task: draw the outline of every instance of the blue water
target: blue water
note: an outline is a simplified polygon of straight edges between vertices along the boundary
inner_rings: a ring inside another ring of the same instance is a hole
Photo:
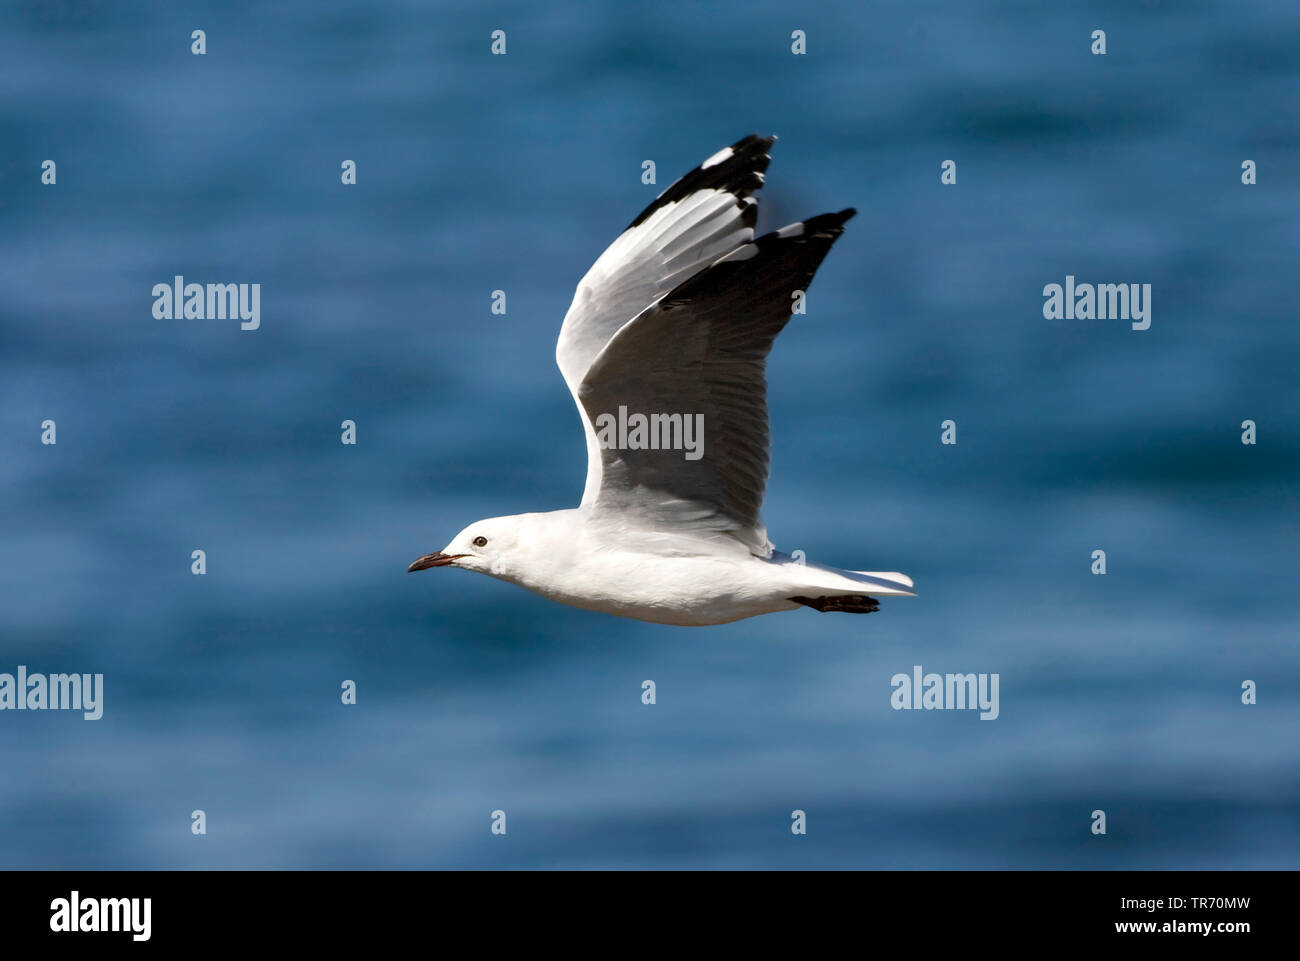
[[[105,715],[0,711],[0,867],[176,868],[295,867],[1296,867],[1300,862],[1300,711],[1296,251],[1300,243],[1300,9],[1293,3],[966,3],[635,5],[349,3],[151,4],[70,1],[5,5],[0,34],[0,671],[103,672]],[[907,571],[921,596],[887,601],[870,617],[794,612],[691,631],[565,608],[488,577],[404,569],[477,517],[575,505],[584,479],[584,445],[574,408],[550,357],[574,284],[607,243],[670,180],[748,132],[778,133],[760,228],[851,205],[859,209],[773,353],[769,370],[774,450],[765,517],[776,545],[834,565]],[[151,287],[181,273],[190,281],[261,283],[261,330],[217,320],[154,320]],[[1000,716],[891,709],[891,676],[924,670],[1000,674]],[[1151,283],[1153,323],[1043,319],[1043,285],[1082,281]],[[507,30],[507,56],[488,53],[494,28]],[[1108,54],[1088,53],[1094,28],[1107,30]],[[357,422],[357,446],[338,442],[343,418]],[[357,161],[357,185],[339,184],[342,160]],[[641,184],[642,160],[657,161],[659,185]],[[207,30],[207,55],[189,53],[194,28]],[[789,53],[794,28],[807,31],[808,54]],[[42,160],[57,161],[57,185],[40,184]],[[206,550],[208,574],[190,574],[192,550]],[[791,835],[792,810],[807,812],[808,835]],[[508,292],[507,315],[490,313],[492,290]],[[1242,420],[1257,421],[1258,444],[1240,443]],[[39,443],[43,420],[57,421],[57,445]],[[939,183],[944,159],[957,161],[957,185]],[[495,809],[507,811],[507,836],[489,833]],[[1258,185],[1240,183],[1245,158],[1257,161]],[[357,705],[339,703],[344,679],[357,682]],[[1107,551],[1108,574],[1090,573],[1093,550]],[[642,680],[657,682],[657,704],[640,703]],[[1107,812],[1107,836],[1089,832],[1096,809]],[[1258,684],[1258,704],[1240,703],[1245,679]],[[950,417],[959,443],[938,443]]]

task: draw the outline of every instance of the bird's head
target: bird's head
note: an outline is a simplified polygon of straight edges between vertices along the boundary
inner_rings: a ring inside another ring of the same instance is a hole
[[[473,523],[461,531],[440,551],[421,556],[409,565],[408,573],[438,567],[458,567],[509,579],[513,566],[512,561],[518,549],[524,515],[484,519]]]

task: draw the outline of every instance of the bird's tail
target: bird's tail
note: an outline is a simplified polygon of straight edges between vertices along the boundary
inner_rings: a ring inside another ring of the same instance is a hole
[[[914,582],[908,575],[893,571],[855,571],[839,569],[799,558],[775,551],[769,560],[784,567],[795,594],[811,597],[855,596],[865,594],[880,596],[915,596]]]

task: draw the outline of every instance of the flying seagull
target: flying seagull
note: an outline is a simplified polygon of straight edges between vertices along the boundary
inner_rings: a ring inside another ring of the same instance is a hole
[[[878,610],[877,595],[913,595],[913,581],[902,573],[841,570],[775,551],[759,514],[770,462],[765,363],[772,344],[854,209],[822,214],[753,240],[757,201],[775,137],[749,136],[714,154],[659,195],[603,253],[579,283],[558,338],[556,360],[581,415],[587,443],[588,473],[579,508],[490,518],[468,525],[443,550],[417,558],[408,571],[457,566],[501,578],[564,604],[651,622],[687,626],[713,625],[803,606],[824,612],[868,613]]]

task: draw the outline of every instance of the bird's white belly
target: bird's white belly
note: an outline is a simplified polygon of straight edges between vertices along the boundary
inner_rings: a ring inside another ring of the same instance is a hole
[[[754,557],[657,556],[644,554],[604,552],[586,558],[580,565],[554,572],[546,583],[521,581],[522,585],[551,599],[577,607],[657,623],[684,626],[700,626],[720,624],[775,611],[796,609],[799,605],[790,601],[770,565]]]

